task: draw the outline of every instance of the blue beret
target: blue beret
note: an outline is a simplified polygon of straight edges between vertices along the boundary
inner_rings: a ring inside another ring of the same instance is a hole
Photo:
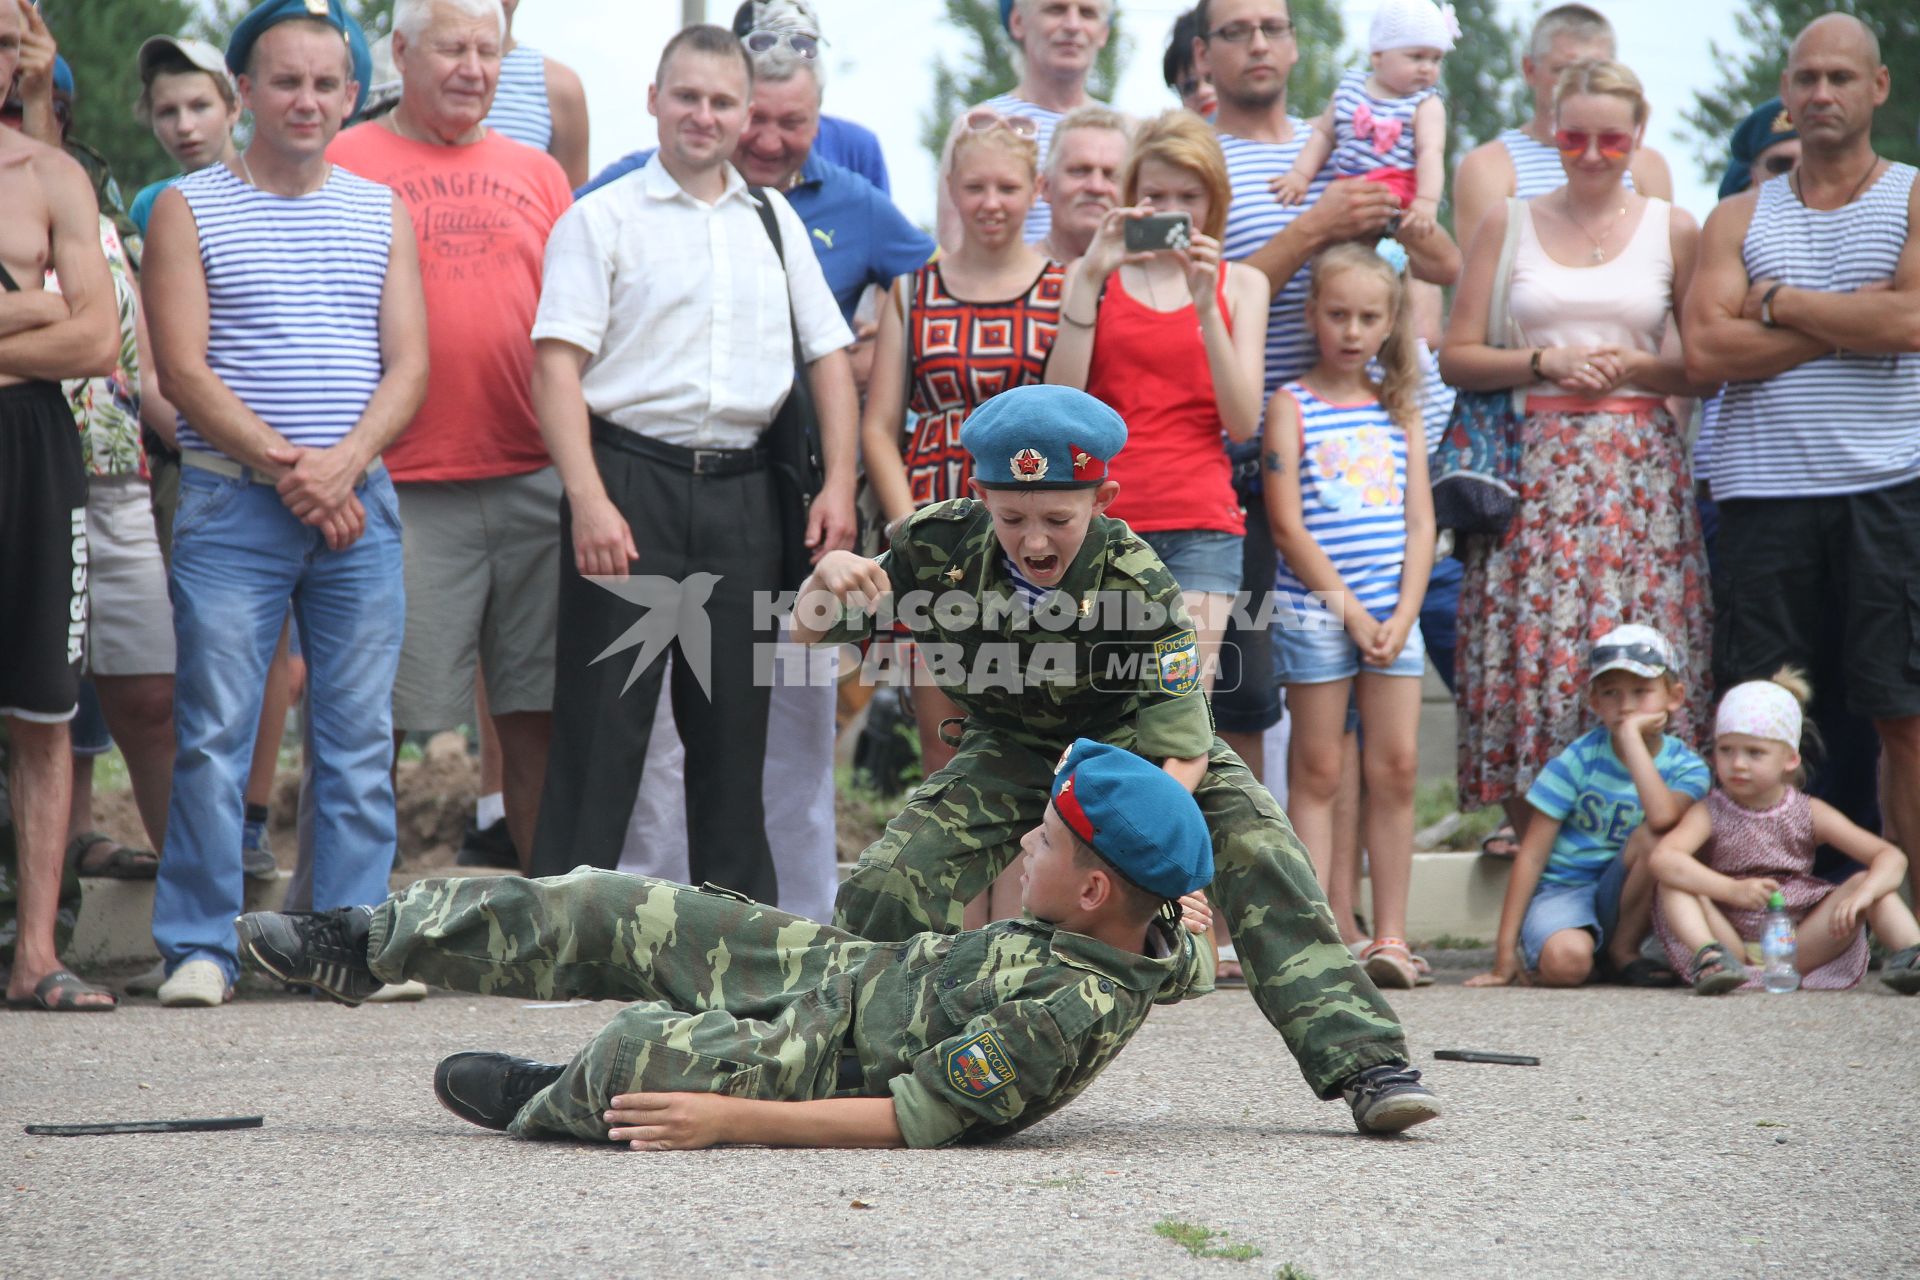
[[[1004,28],[1010,33],[1010,20],[1015,0],[999,0],[1000,17]]]
[[[1761,152],[1774,144],[1800,137],[1780,98],[1775,97],[1762,104],[1745,118],[1733,133],[1730,148],[1730,162],[1718,190],[1718,199],[1724,199],[1747,189],[1753,182],[1751,165]]]
[[[1212,843],[1204,819],[1192,795],[1166,771],[1125,749],[1083,738],[1074,742],[1055,777],[1051,796],[1064,824],[1140,889],[1171,900],[1202,888],[1213,880]]]
[[[56,54],[53,71],[53,88],[55,93],[73,99],[75,92],[75,83],[71,68],[64,57]]]
[[[348,114],[355,114],[363,107],[372,81],[372,65],[370,49],[359,24],[349,16],[340,0],[264,0],[241,19],[234,29],[226,49],[226,65],[235,76],[243,73],[254,44],[265,31],[283,21],[298,18],[313,18],[326,22],[342,32],[350,51],[353,77],[358,86],[357,96]]]
[[[971,414],[962,427],[961,442],[973,458],[974,477],[985,487],[1008,489],[1058,489],[1095,487],[1107,478],[1107,464],[1125,445],[1128,431],[1123,420],[1104,403],[1082,391],[1060,385],[1029,385],[1013,388],[992,397]]]

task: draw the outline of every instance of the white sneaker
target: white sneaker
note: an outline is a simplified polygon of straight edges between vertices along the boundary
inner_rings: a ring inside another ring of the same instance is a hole
[[[216,1007],[230,1000],[234,994],[222,968],[214,961],[197,959],[187,961],[178,967],[158,989],[159,1003],[165,1007]]]
[[[366,1003],[412,1002],[421,1000],[426,997],[429,988],[423,983],[415,979],[400,983],[383,985],[364,998]]]

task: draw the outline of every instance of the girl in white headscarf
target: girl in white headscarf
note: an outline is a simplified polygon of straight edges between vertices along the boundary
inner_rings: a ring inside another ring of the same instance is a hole
[[[1844,989],[1858,984],[1867,969],[1868,951],[1863,920],[1894,953],[1887,962],[1881,980],[1901,994],[1920,994],[1920,924],[1896,891],[1906,872],[1906,858],[1893,844],[1857,826],[1832,807],[1800,792],[1802,713],[1811,691],[1800,673],[1785,668],[1771,680],[1742,683],[1726,693],[1716,716],[1713,763],[1718,785],[1660,840],[1650,859],[1658,883],[1654,927],[1676,971],[1685,970],[1698,994],[1715,994],[1760,984],[1740,958],[1759,936],[1770,900],[1777,893],[1796,922],[1801,987],[1808,989]],[[1839,886],[1811,875],[1815,849],[1829,844],[1866,867]]]

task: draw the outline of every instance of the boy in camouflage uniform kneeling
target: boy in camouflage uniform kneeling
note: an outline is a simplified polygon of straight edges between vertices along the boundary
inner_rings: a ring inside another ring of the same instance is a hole
[[[1340,939],[1308,857],[1271,795],[1213,732],[1210,707],[1200,686],[1195,637],[1178,586],[1151,548],[1103,512],[1119,492],[1105,465],[1124,445],[1127,427],[1110,408],[1082,392],[1059,386],[1025,386],[1004,392],[983,404],[962,427],[976,497],[935,504],[908,517],[878,562],[841,550],[823,556],[797,598],[792,636],[803,643],[852,643],[872,633],[881,607],[909,631],[931,677],[967,713],[953,760],[926,780],[840,888],[834,923],[859,936],[883,940],[960,927],[963,909],[1012,861],[1020,836],[1045,807],[1053,764],[1076,736],[1108,742],[1156,762],[1193,793],[1212,835],[1217,872],[1208,894],[1223,912],[1256,1002],[1284,1039],[1317,1097],[1345,1096],[1362,1132],[1396,1132],[1439,1115],[1438,1101],[1409,1066],[1400,1023]]]
[[[237,920],[242,958],[282,980],[309,984],[345,1003],[358,1003],[382,983],[414,979],[467,992],[546,1000],[580,998],[633,1000],[569,1065],[543,1064],[494,1053],[459,1053],[439,1064],[434,1089],[445,1106],[471,1122],[524,1137],[626,1141],[639,1150],[735,1143],[819,1146],[934,1146],[999,1138],[1036,1122],[1074,1098],[1124,1046],[1152,1006],[1211,989],[1210,961],[1193,936],[1211,923],[1198,889],[1212,877],[1211,845],[1195,802],[1163,772],[1121,749],[1083,740],[1062,763],[1043,822],[1025,833],[1022,896],[1029,918],[958,934],[927,933],[898,943],[871,942],[728,894],[583,868],[554,879],[461,878],[420,882],[380,905],[313,914],[252,913]]]

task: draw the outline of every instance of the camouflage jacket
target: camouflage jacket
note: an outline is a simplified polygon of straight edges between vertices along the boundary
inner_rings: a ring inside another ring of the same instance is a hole
[[[1129,953],[1030,918],[952,935],[922,934],[902,944],[875,946],[856,976],[851,1046],[858,1054],[868,1095],[893,1095],[897,1120],[909,1145],[919,1147],[996,1140],[1033,1124],[1067,1104],[1087,1086],[1130,1039],[1154,1003],[1170,1003],[1212,989],[1209,957],[1186,929],[1156,920],[1150,935],[1157,955]]]
[[[1153,550],[1122,522],[1096,516],[1059,586],[1034,609],[1021,601],[985,505],[967,497],[932,505],[914,514],[879,561],[890,577],[893,595],[877,614],[881,624],[895,622],[911,635],[935,682],[967,713],[970,727],[985,727],[1041,752],[1058,753],[1081,735],[1128,748],[1146,757],[1204,756],[1212,741],[1212,715],[1199,681],[1196,639],[1179,587]],[[863,638],[874,629],[876,618],[847,608],[821,643],[843,643]]]

